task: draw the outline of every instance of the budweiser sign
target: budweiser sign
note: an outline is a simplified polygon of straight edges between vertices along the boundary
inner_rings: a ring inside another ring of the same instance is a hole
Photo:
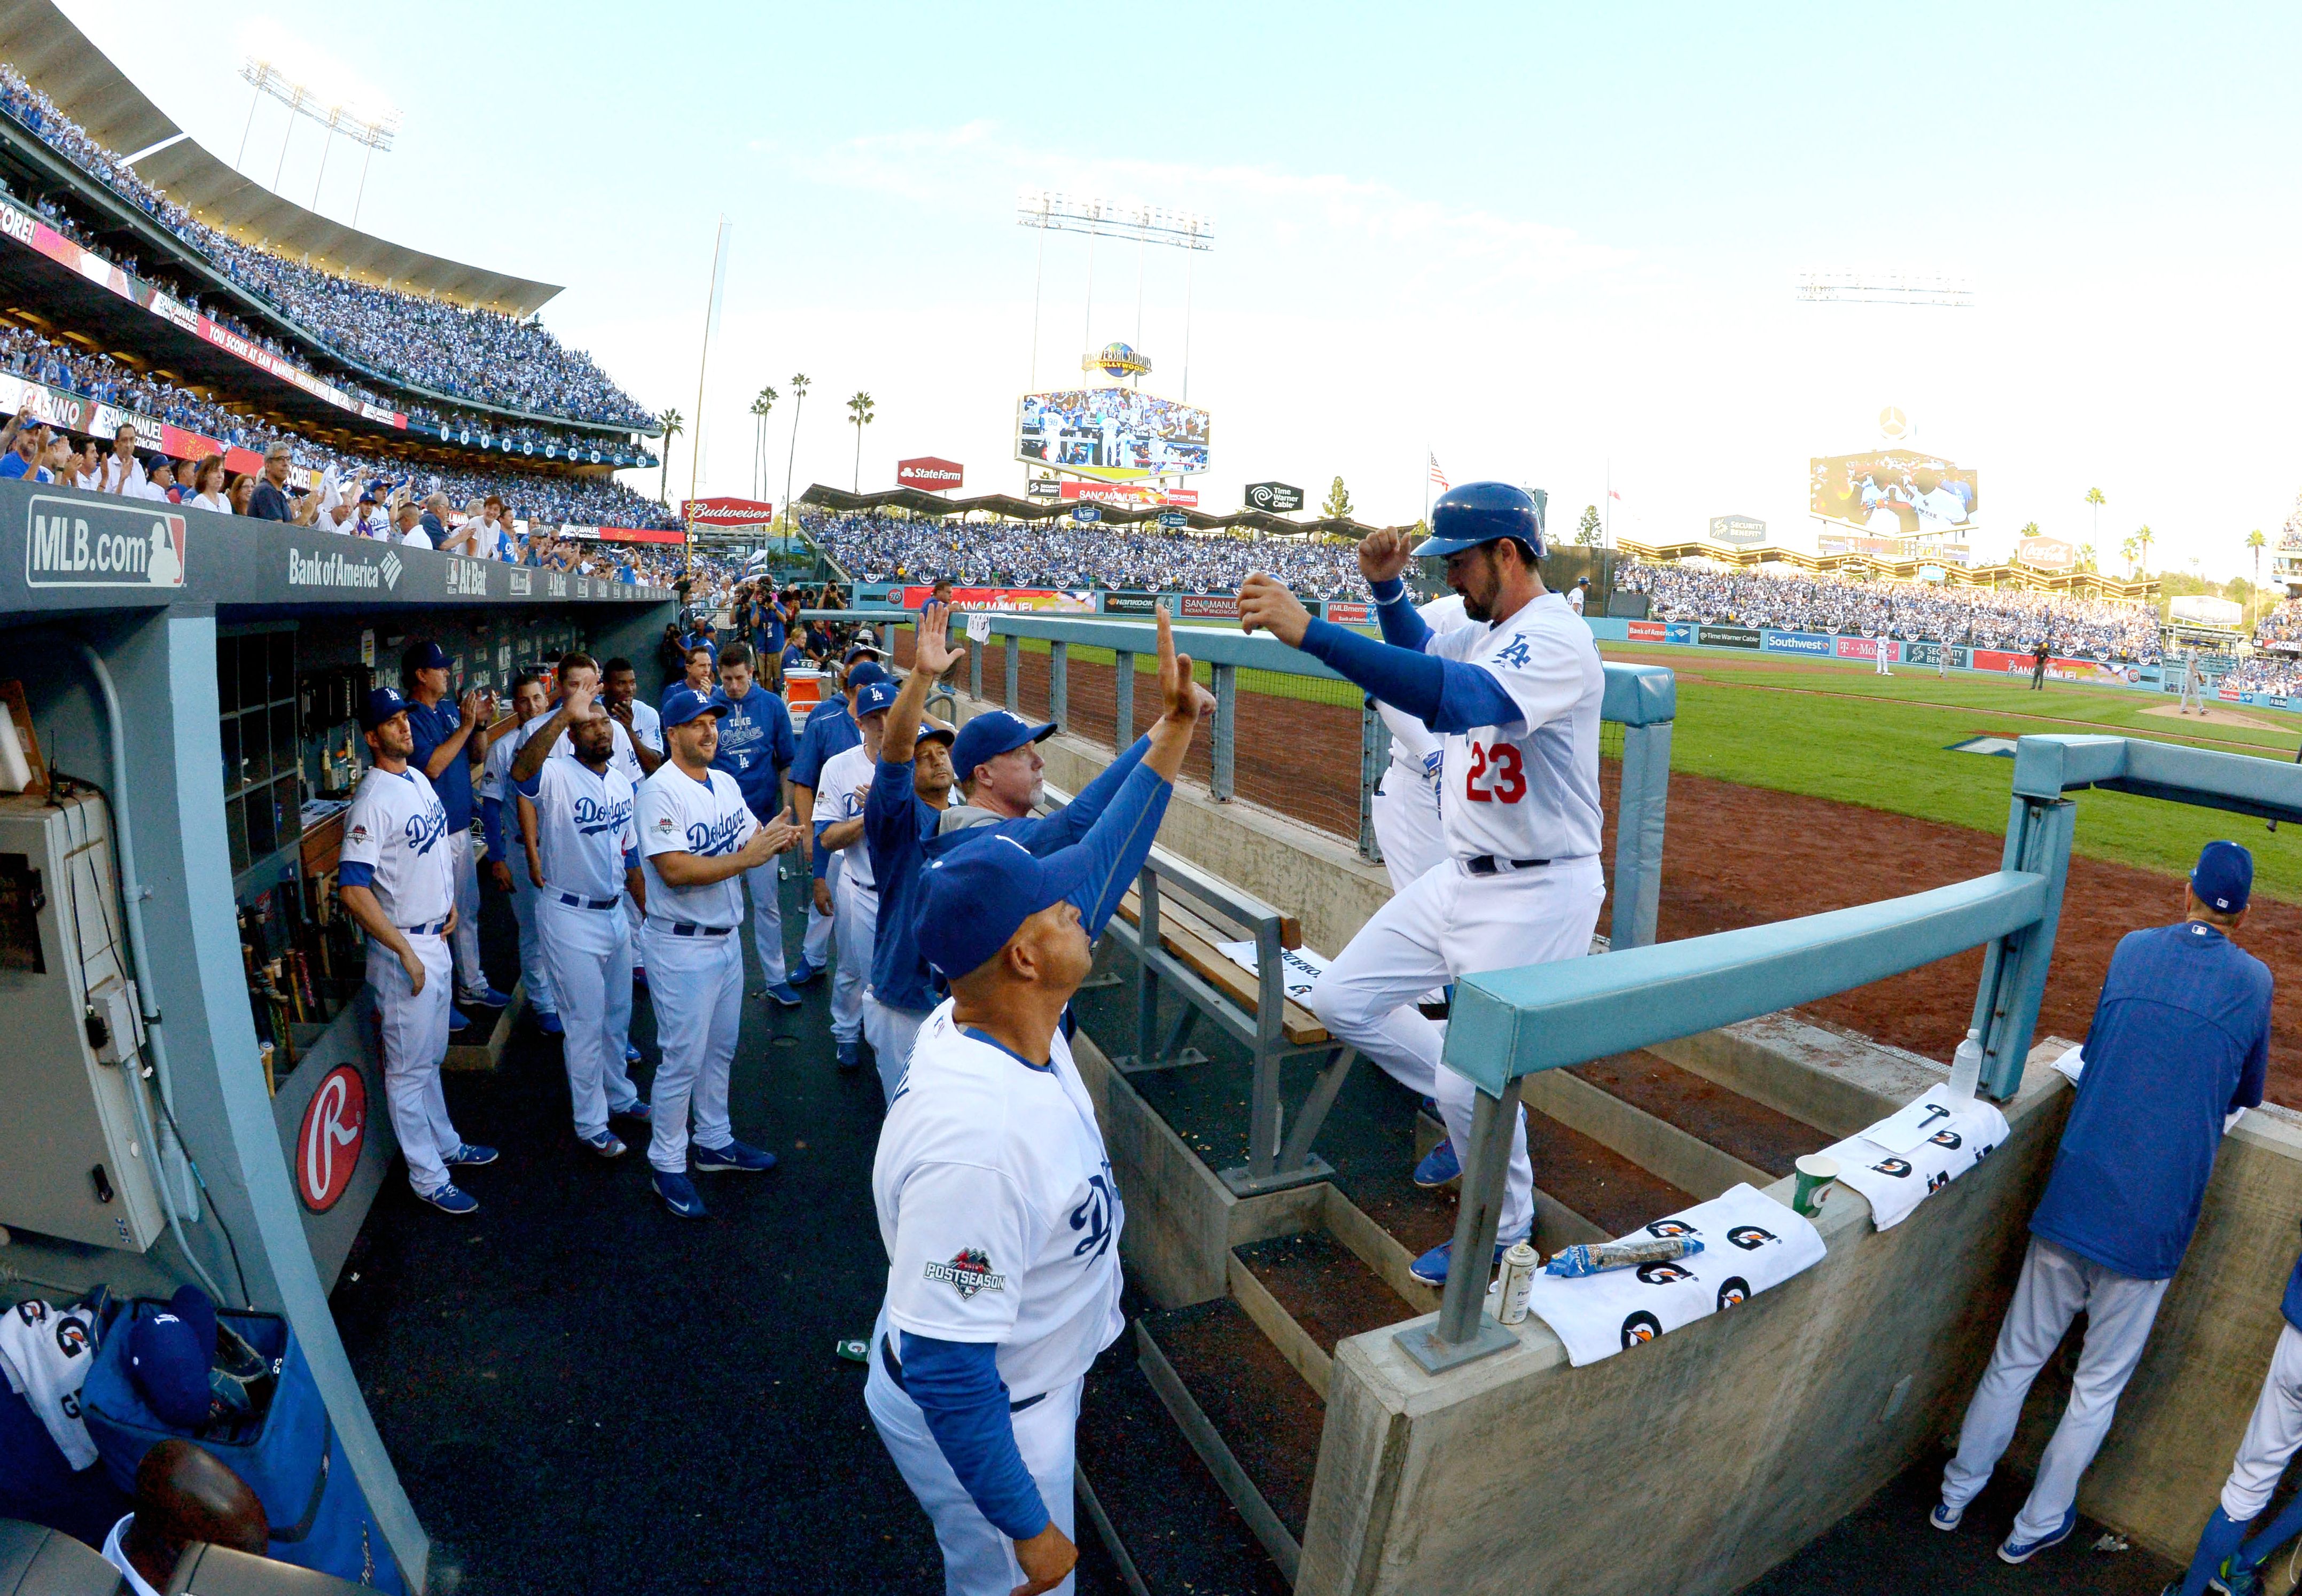
[[[922,457],[897,462],[896,479],[899,485],[933,491],[957,490],[963,483],[963,466],[959,463],[934,457]]]
[[[732,497],[715,497],[684,500],[681,507],[683,519],[691,526],[699,528],[765,525],[774,518],[774,508],[770,502]]]

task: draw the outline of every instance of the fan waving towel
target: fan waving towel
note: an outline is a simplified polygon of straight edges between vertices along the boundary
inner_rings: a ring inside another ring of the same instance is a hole
[[[1811,1222],[1746,1184],[1738,1184],[1718,1197],[1653,1222],[1619,1240],[1690,1235],[1704,1241],[1704,1251],[1681,1259],[1570,1280],[1537,1273],[1530,1294],[1530,1307],[1559,1336],[1575,1366],[1590,1364],[1748,1299],[1811,1267],[1825,1256],[1826,1247]]]

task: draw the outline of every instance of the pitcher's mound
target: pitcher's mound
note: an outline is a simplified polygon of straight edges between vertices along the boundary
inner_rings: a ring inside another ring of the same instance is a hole
[[[2256,729],[2302,731],[2302,727],[2293,727],[2256,715],[2218,707],[2209,707],[2202,712],[2182,713],[2178,704],[2161,704],[2144,709],[2143,714],[2203,721],[2206,724],[2243,727]]]

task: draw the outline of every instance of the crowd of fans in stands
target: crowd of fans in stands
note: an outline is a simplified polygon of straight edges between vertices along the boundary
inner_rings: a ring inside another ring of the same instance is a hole
[[[1703,621],[1826,633],[1877,635],[2022,651],[2045,640],[2059,655],[2140,664],[2155,664],[2160,659],[2158,617],[2154,608],[2057,593],[1862,581],[1760,570],[1725,573],[1688,566],[1626,564],[1617,571],[1616,591],[1647,592],[1652,618]]]
[[[59,154],[149,215],[250,294],[267,301],[323,347],[398,379],[478,403],[639,430],[653,419],[582,352],[564,347],[541,323],[363,284],[237,241],[196,220],[88,134],[11,66],[0,62],[0,106]],[[272,339],[210,307],[205,313],[298,365],[300,357]],[[44,204],[42,214],[61,231],[77,233],[59,209]],[[403,401],[363,392],[360,397],[413,415]],[[133,275],[139,263],[130,257],[114,261]]]
[[[415,482],[427,491],[444,491],[457,502],[493,492],[526,507],[523,514],[550,524],[654,528],[676,527],[678,520],[664,507],[609,478],[497,470],[440,470],[426,465],[323,447],[250,416],[235,414],[164,380],[139,374],[105,355],[77,349],[25,328],[0,325],[0,370],[261,453],[273,442],[290,441],[296,464],[315,470],[331,470],[345,481]]]
[[[1078,523],[1063,517],[1040,523],[939,520],[861,512],[837,516],[802,517],[802,525],[857,581],[916,580],[946,576],[961,585],[994,585],[1071,590],[1100,588],[1230,592],[1253,571],[1277,576],[1301,595],[1320,599],[1365,599],[1354,544],[1180,533],[1145,524]]]

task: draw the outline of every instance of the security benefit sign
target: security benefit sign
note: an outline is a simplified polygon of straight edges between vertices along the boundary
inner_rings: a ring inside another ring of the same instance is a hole
[[[1537,1272],[1530,1292],[1529,1307],[1559,1337],[1575,1367],[1598,1361],[1716,1313],[1726,1311],[1810,1268],[1825,1256],[1826,1248],[1812,1223],[1744,1182],[1711,1199],[1618,1239],[1626,1242],[1679,1237],[1699,1239],[1704,1250],[1678,1259],[1569,1280]]]
[[[24,580],[29,587],[90,587],[181,588],[184,585],[187,538],[185,517],[157,508],[146,509],[92,503],[84,499],[35,494],[27,504]]]

